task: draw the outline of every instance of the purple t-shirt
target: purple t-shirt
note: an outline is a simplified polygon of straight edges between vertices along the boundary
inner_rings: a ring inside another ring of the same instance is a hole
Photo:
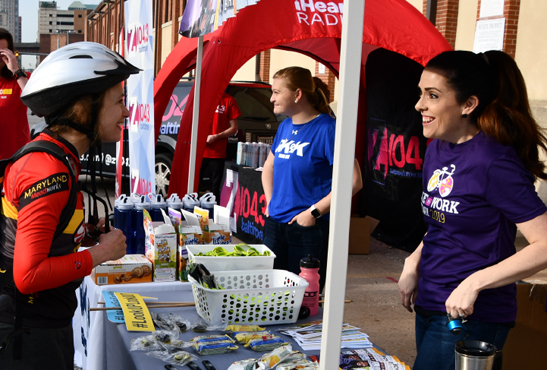
[[[428,232],[425,238],[420,263],[420,277],[416,304],[425,310],[446,312],[445,301],[462,280],[473,273],[502,261],[516,252],[514,244],[516,233],[516,224],[530,220],[546,212],[547,208],[535,192],[533,175],[524,166],[512,147],[502,145],[481,131],[470,140],[461,144],[453,144],[435,139],[427,148],[423,173],[423,190],[421,203],[425,221],[428,225]],[[470,318],[487,322],[509,322],[515,320],[517,307],[515,283],[498,288],[481,291],[474,306],[474,313]]]

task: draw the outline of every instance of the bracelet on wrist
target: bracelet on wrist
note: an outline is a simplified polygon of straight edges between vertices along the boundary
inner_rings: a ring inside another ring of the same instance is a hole
[[[27,77],[27,74],[21,69],[19,69],[13,73],[13,75],[17,81],[20,77]]]

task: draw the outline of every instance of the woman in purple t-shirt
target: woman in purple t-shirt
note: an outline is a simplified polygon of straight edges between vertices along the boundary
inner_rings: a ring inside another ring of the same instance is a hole
[[[534,178],[547,179],[546,167],[539,159],[538,147],[546,150],[547,140],[531,115],[524,80],[514,60],[503,52],[491,51],[481,54],[463,51],[441,53],[428,63],[419,82],[421,96],[415,108],[422,114],[424,136],[433,139],[426,152],[423,174],[422,210],[429,230],[419,247],[406,260],[399,282],[399,289],[403,306],[412,313],[412,304],[416,312],[416,331],[417,353],[414,369],[454,369],[454,346],[457,341],[465,339],[489,342],[501,350],[516,317],[516,288],[514,283],[547,267],[547,209],[534,189]],[[516,254],[514,244],[517,227],[531,244]],[[464,321],[461,333],[455,335],[446,327],[451,318],[459,318]]]

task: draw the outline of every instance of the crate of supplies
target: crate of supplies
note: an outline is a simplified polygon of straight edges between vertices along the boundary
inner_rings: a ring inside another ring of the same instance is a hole
[[[216,290],[204,288],[193,277],[188,276],[191,283],[197,312],[205,321],[212,325],[227,324],[242,324],[273,325],[287,323],[293,323],[297,321],[304,295],[308,282],[296,274],[283,270],[236,270],[234,271],[218,271],[213,274],[218,285],[224,288]]]
[[[228,253],[233,252],[235,245],[187,245],[189,262],[202,264],[210,271],[214,272],[219,271],[244,270],[266,270],[273,269],[274,260],[276,256],[269,248],[261,244],[248,246],[254,248],[262,255],[258,256],[197,256],[198,252],[204,254],[218,247],[224,248]],[[268,252],[269,256],[263,256],[264,252]],[[248,248],[242,247],[246,250]]]

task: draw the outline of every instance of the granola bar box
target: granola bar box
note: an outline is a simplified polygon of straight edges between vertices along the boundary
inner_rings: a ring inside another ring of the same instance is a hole
[[[117,260],[105,262],[95,267],[92,271],[91,276],[96,285],[141,283],[146,282],[152,282],[152,264],[143,254],[127,254],[122,258]]]
[[[153,265],[153,281],[158,282],[175,281],[177,273],[177,235],[170,219],[162,209],[164,222],[152,222],[150,215],[145,208],[143,211],[144,227],[146,235],[145,240],[145,252],[146,256]]]

